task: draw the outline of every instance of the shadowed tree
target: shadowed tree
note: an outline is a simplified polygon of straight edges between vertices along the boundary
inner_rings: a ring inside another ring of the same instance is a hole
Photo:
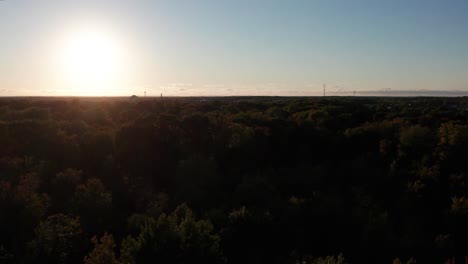
[[[94,234],[106,230],[111,226],[112,218],[112,195],[105,187],[99,179],[92,178],[87,180],[85,184],[79,185],[76,189],[73,200],[76,212],[80,217],[80,221],[84,229],[89,232]]]
[[[50,186],[51,184],[50,192],[52,196],[52,207],[57,211],[63,212],[66,211],[70,211],[70,203],[76,188],[82,180],[82,171],[74,169],[68,168],[56,174],[51,180]]]
[[[94,249],[90,253],[89,255],[84,258],[84,264],[120,264],[117,258],[115,253],[116,245],[112,235],[105,233],[99,240],[95,235],[91,240],[94,245]]]
[[[34,263],[80,263],[80,258],[85,253],[86,247],[86,241],[85,236],[80,226],[78,219],[74,219],[62,214],[59,214],[50,216],[35,229],[36,237],[29,243],[28,247],[30,252],[27,256],[27,260]]]

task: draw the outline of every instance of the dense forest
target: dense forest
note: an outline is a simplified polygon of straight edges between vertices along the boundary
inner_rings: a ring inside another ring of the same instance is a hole
[[[226,98],[1,98],[0,106],[0,263],[249,263],[329,263],[464,263],[468,250],[468,98],[397,98],[327,97],[319,98],[232,97]]]

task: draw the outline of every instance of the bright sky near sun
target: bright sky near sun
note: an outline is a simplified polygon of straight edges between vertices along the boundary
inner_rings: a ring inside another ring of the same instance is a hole
[[[29,95],[142,95],[145,90],[150,95],[270,95],[318,95],[324,82],[329,89],[338,91],[394,89],[399,90],[468,90],[468,0],[351,0],[231,0],[103,1],[93,0],[67,1],[5,0],[0,2],[0,96]]]

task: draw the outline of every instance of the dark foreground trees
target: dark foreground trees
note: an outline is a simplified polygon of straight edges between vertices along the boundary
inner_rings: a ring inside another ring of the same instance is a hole
[[[0,99],[0,263],[308,263],[443,263],[450,258],[461,264],[468,252],[468,159],[468,98],[360,98],[183,98],[151,99],[53,98],[21,99]]]

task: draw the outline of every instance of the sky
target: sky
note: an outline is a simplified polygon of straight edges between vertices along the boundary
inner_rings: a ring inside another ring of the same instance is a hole
[[[193,96],[200,95],[320,95],[325,83],[328,91],[348,93],[354,91],[407,90],[468,91],[468,1],[464,0],[351,0],[205,0],[129,1],[125,0],[99,1],[2,0],[0,6],[0,96],[34,95],[143,95],[145,91],[152,96],[167,95]]]

